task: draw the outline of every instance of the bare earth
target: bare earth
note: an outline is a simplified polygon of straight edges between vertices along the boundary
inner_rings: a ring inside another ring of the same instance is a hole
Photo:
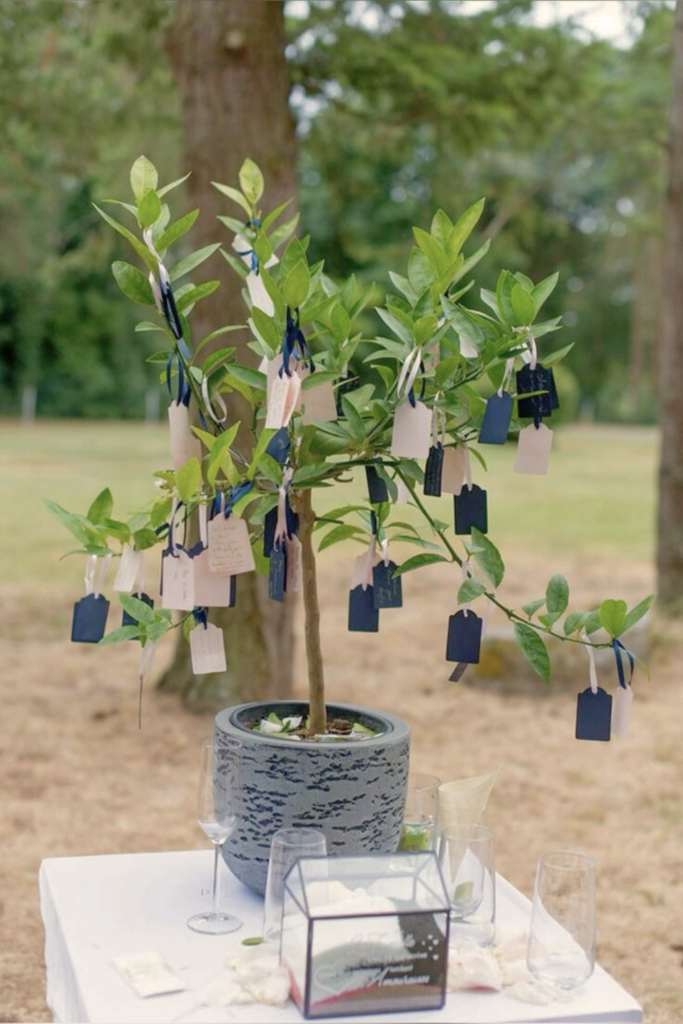
[[[678,672],[683,639],[654,643],[652,681],[638,677],[630,738],[603,745],[573,740],[574,692],[587,684],[585,675],[573,687],[545,692],[542,683],[505,696],[487,687],[448,683],[443,654],[445,621],[453,600],[453,581],[436,568],[406,579],[407,603],[403,610],[383,613],[380,637],[345,632],[346,569],[332,560],[322,578],[329,697],[388,707],[407,718],[412,728],[412,766],[447,780],[504,765],[487,815],[496,832],[499,870],[529,894],[536,857],[545,849],[566,845],[593,853],[599,864],[599,959],[644,1005],[650,1024],[678,1024],[683,1018],[683,965],[673,946],[683,945],[681,852],[683,845],[681,706]],[[44,625],[40,638],[21,608],[7,596],[0,612],[9,629],[1,643],[3,674],[3,769],[1,775],[3,824],[3,879],[0,907],[0,1021],[49,1021],[44,999],[43,938],[36,881],[41,857],[201,847],[204,839],[193,821],[198,741],[211,730],[211,717],[189,714],[171,697],[147,688],[142,732],[138,732],[134,645],[100,651],[66,642],[69,609],[64,605],[34,610]],[[621,589],[638,598],[649,591],[651,571],[646,564],[583,566],[582,587],[596,595]],[[547,570],[526,561],[507,577],[520,580],[528,598],[530,578]],[[556,565],[577,580],[579,568],[568,557]]]

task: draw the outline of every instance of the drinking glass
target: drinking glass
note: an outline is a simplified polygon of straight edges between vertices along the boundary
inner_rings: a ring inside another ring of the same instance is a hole
[[[438,832],[438,789],[442,781],[435,776],[422,773],[409,773],[405,807],[398,848],[399,851],[422,851],[435,849]]]
[[[278,830],[272,837],[264,906],[263,937],[266,941],[279,942],[281,934],[285,877],[296,861],[303,857],[325,857],[327,852],[325,835],[321,832],[310,827],[292,827]]]
[[[440,838],[439,859],[450,902],[450,944],[456,947],[466,942],[472,942],[484,946],[492,943],[495,936],[495,883],[494,836],[491,830],[479,824],[459,824],[444,830]]]
[[[566,989],[573,988],[589,978],[594,968],[595,922],[594,861],[588,856],[568,851],[544,853],[539,859],[536,872],[527,960],[529,969],[536,978]]]
[[[241,773],[242,743],[233,740],[223,752],[220,763],[220,774],[215,773],[216,759],[213,741],[207,739],[202,742],[197,817],[198,823],[214,846],[213,899],[213,910],[193,915],[187,922],[189,927],[195,931],[210,934],[225,934],[239,929],[243,923],[240,919],[220,910],[220,888],[218,882],[218,873],[221,848],[236,827],[240,812],[242,795],[241,790]]]

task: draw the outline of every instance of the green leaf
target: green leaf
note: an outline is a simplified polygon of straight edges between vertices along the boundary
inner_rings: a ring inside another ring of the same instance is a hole
[[[477,564],[480,568],[497,588],[503,580],[505,569],[503,560],[495,545],[482,533],[474,527],[470,533],[475,546],[474,557]]]
[[[346,419],[353,438],[360,441],[365,435],[365,426],[362,418],[350,400],[348,395],[342,395],[341,402],[343,414]]]
[[[293,200],[290,198],[277,206],[264,217],[261,222],[261,230],[265,233],[271,225],[290,204]]]
[[[191,172],[188,172],[187,174],[180,178],[173,181],[160,189],[157,190],[157,195],[161,198],[169,192],[182,184],[191,176]]]
[[[249,202],[254,206],[258,202],[262,195],[264,190],[264,181],[263,176],[257,164],[248,157],[243,163],[239,172],[239,180],[242,191]]]
[[[170,224],[162,233],[156,241],[156,249],[160,252],[164,250],[191,229],[199,214],[199,209],[194,209]]]
[[[86,548],[91,549],[90,553],[108,554],[109,550],[97,529],[83,516],[68,511],[50,499],[44,499],[44,503],[53,516]]]
[[[563,627],[565,636],[569,636],[573,633],[579,631],[583,626],[587,618],[589,613],[585,612],[572,612],[566,618]]]
[[[486,587],[479,581],[473,578],[467,578],[461,585],[458,592],[457,600],[458,604],[465,604],[474,600],[486,592]]]
[[[533,669],[547,684],[550,680],[550,665],[548,653],[544,642],[534,628],[522,623],[515,623],[514,628],[515,634],[520,647],[528,662]]]
[[[526,615],[530,618],[545,604],[545,599],[542,598],[523,604],[522,609]]]
[[[159,543],[159,538],[154,529],[144,528],[135,531],[133,534],[134,547],[136,551],[140,551],[148,549]]]
[[[471,233],[479,220],[484,208],[485,200],[482,198],[470,206],[462,215],[454,225],[448,243],[448,254],[451,259],[455,258]]]
[[[296,229],[300,215],[297,213],[289,220],[280,225],[270,233],[269,240],[274,251],[285,242]]]
[[[349,524],[341,524],[330,530],[321,540],[318,547],[318,551],[321,552],[332,545],[348,539],[366,534],[360,527]]]
[[[112,266],[112,273],[121,292],[132,301],[144,305],[155,305],[154,298],[150,284],[146,276],[135,266],[123,261],[113,261]]]
[[[97,495],[92,503],[87,514],[87,519],[95,525],[99,525],[103,523],[106,518],[110,517],[113,510],[113,498],[110,490],[106,488]]]
[[[535,315],[535,305],[532,296],[519,284],[515,284],[510,293],[510,299],[515,318],[518,326],[527,326],[532,323]]]
[[[583,627],[588,635],[598,631],[601,627],[599,609],[597,609],[587,614],[584,622]]]
[[[180,260],[173,266],[169,272],[170,281],[174,282],[194,269],[210,257],[220,248],[220,243],[206,246],[189,254]]]
[[[238,190],[229,186],[213,181],[210,183],[219,191],[241,207],[245,211],[249,218],[251,218],[252,212],[252,207],[250,203],[242,193]]]
[[[247,946],[258,946],[266,941],[261,937],[255,936],[257,937],[249,937],[242,940],[240,944]]]
[[[126,612],[138,622],[148,625],[153,624],[156,620],[156,616],[154,610],[145,602],[132,595],[121,593],[119,596],[120,602]]]
[[[198,301],[202,298],[212,294],[219,286],[220,282],[217,280],[212,280],[192,288],[180,295],[176,299],[176,306],[179,312],[184,312],[188,310]]]
[[[546,606],[549,613],[556,619],[562,615],[568,606],[569,600],[569,587],[567,581],[564,576],[557,574],[552,577],[547,586],[546,595]]]
[[[599,606],[598,613],[600,624],[610,636],[617,637],[623,631],[627,613],[627,605],[625,601],[613,599],[606,599]]]
[[[634,626],[639,621],[640,621],[649,610],[655,599],[655,595],[652,594],[641,601],[628,612],[624,620],[621,632],[623,633]]]
[[[108,535],[113,537],[123,543],[129,543],[131,536],[131,530],[128,524],[106,517],[101,524],[106,530]]]
[[[149,190],[156,189],[158,182],[158,174],[156,169],[152,163],[142,154],[133,164],[130,175],[130,181],[133,193],[138,204],[142,199]]]
[[[393,576],[395,577],[423,566],[440,562],[445,562],[449,560],[443,555],[428,553],[419,554],[412,556],[405,561],[394,571]]]
[[[230,375],[254,388],[265,391],[267,384],[267,378],[265,374],[256,369],[240,364],[230,364],[229,369]]]
[[[196,456],[193,456],[185,462],[176,473],[176,485],[178,493],[182,501],[187,503],[198,489],[201,481],[201,469],[199,461]]]
[[[138,625],[127,625],[116,628],[98,641],[99,646],[138,638],[145,633],[143,632]]]
[[[149,190],[140,201],[137,208],[137,214],[140,227],[144,229],[149,227],[154,224],[161,214],[161,203],[157,194],[154,190]]]
[[[310,274],[307,266],[303,259],[299,261],[286,276],[282,286],[282,294],[285,302],[292,310],[297,308],[305,301],[310,285]]]
[[[111,217],[104,211],[95,204],[92,205],[107,224],[108,224],[130,243],[149,270],[156,274],[158,266],[157,260],[147,248],[145,244],[141,241],[126,228]]]
[[[546,300],[556,287],[560,274],[556,272],[538,283],[533,289],[531,294],[535,305],[535,311],[538,312]]]

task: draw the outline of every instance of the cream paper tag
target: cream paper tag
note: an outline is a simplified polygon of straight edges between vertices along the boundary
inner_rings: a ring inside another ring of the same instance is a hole
[[[120,592],[130,593],[135,586],[142,572],[143,558],[143,553],[135,551],[131,544],[124,544],[116,575],[113,585],[113,590]]]
[[[175,992],[184,991],[186,987],[178,976],[161,957],[158,953],[149,951],[131,955],[126,955],[113,958],[113,964],[140,997],[145,998]]]
[[[268,388],[267,397],[267,413],[265,425],[266,429],[279,429],[285,425],[285,418],[290,394],[291,382],[294,378],[283,372],[282,376],[276,375]]]
[[[230,607],[231,577],[230,573],[210,571],[209,550],[204,550],[193,557],[195,604],[200,607]]]
[[[209,543],[209,561],[210,571],[234,575],[255,570],[255,565],[246,521],[232,514],[226,519],[222,514],[209,521],[208,531]]]
[[[354,566],[350,588],[352,591],[356,587],[363,584],[372,585],[372,572],[368,572],[368,558],[367,552],[355,558]],[[383,560],[381,555],[376,552],[373,557],[372,566],[373,567]]]
[[[169,405],[168,413],[170,432],[170,442],[171,452],[174,469],[179,469],[190,458],[195,456],[201,461],[202,455],[200,441],[190,432],[190,425],[188,408],[182,403],[174,402]]]
[[[262,277],[254,271],[250,271],[247,276],[246,282],[252,305],[258,308],[268,316],[272,316],[274,312],[274,305],[263,283]]]
[[[285,540],[286,564],[286,569],[285,590],[288,592],[296,592],[300,590],[301,586],[302,558],[302,550],[301,543],[295,534]]]
[[[552,445],[553,431],[542,423],[537,428],[533,423],[521,430],[519,434],[516,458],[514,465],[514,471],[520,473],[543,475],[547,474]]]
[[[162,560],[162,607],[166,609],[191,611],[195,607],[194,590],[194,578],[192,560],[185,550],[177,550],[175,555],[165,555]]]
[[[391,452],[394,456],[417,459],[428,458],[431,436],[432,412],[423,402],[419,401],[414,405],[407,401],[396,408],[394,419],[391,447]]]
[[[301,379],[295,370],[289,378],[289,388],[283,413],[283,419],[282,426],[286,427],[289,423],[292,415],[296,408],[298,408],[298,403],[301,391]]]
[[[331,381],[327,382],[302,390],[299,399],[299,405],[303,408],[302,417],[303,424],[307,425],[316,421],[331,421],[337,419],[337,409],[334,391]]]
[[[209,622],[205,627],[201,623],[190,632],[190,642],[192,669],[194,674],[199,675],[226,671],[227,667],[222,629]]]
[[[443,456],[441,488],[443,492],[449,493],[457,495],[461,492],[465,476],[465,469],[461,446],[444,448]]]
[[[627,737],[629,727],[631,707],[633,700],[633,692],[630,684],[625,688],[619,685],[613,700],[612,719],[611,731],[622,738]]]

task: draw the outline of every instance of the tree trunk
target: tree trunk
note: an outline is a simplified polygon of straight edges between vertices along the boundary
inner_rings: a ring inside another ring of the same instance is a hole
[[[659,601],[662,609],[671,614],[683,613],[683,423],[683,295],[683,140],[683,0],[677,0],[675,20],[673,52],[673,88],[670,117],[669,175],[666,201],[659,371],[660,420],[662,440],[659,480],[658,544],[657,557]]]
[[[186,186],[190,204],[202,211],[192,233],[196,248],[221,239],[229,249],[233,237],[215,218],[220,213],[239,218],[242,212],[211,186],[211,180],[236,185],[240,166],[247,156],[259,163],[266,180],[265,206],[271,208],[296,194],[296,156],[293,120],[288,105],[289,83],[284,53],[285,41],[283,4],[269,0],[232,0],[228,2],[179,0],[176,18],[169,32],[167,46],[181,98],[184,143],[184,170],[193,172]],[[266,579],[253,573],[238,576],[236,608],[214,611],[211,618],[225,630],[228,673],[197,678],[192,675],[187,643],[179,637],[174,661],[159,685],[182,694],[188,702],[235,703],[245,700],[287,697],[292,689],[292,606],[268,600]],[[201,267],[204,277],[220,277],[222,287],[196,307],[193,317],[193,342],[225,323],[245,323],[246,311],[241,295],[241,282],[219,253]],[[255,363],[255,357],[246,346],[249,336],[246,330],[218,340],[217,344],[236,345],[241,362]],[[246,406],[232,400],[229,406],[230,419],[250,422]],[[250,447],[250,437],[246,430],[238,436],[238,446]]]

